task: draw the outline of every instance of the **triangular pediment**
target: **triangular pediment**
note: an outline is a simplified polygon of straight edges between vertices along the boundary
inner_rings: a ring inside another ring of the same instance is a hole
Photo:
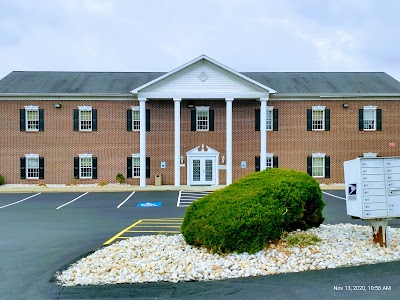
[[[188,156],[197,155],[203,155],[218,156],[219,154],[219,152],[212,148],[203,144],[202,145],[194,148],[186,152],[187,157]]]
[[[276,91],[259,83],[219,63],[204,55],[144,85],[132,91],[133,94],[137,94],[139,98],[214,98],[218,99],[223,98],[259,98],[268,97],[269,94]]]

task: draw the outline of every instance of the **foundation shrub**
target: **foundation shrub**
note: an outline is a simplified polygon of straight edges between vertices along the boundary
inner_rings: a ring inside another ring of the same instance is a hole
[[[3,185],[4,183],[4,179],[0,174],[0,185]]]
[[[279,239],[283,231],[289,231],[297,229],[305,229],[320,225],[323,221],[322,211],[324,204],[322,200],[319,185],[314,179],[307,174],[291,170],[269,169],[264,171],[250,174],[227,187],[206,196],[190,205],[187,210],[182,224],[181,231],[187,243],[192,245],[205,247],[213,252],[221,253],[242,252],[254,253],[261,250],[271,243]]]

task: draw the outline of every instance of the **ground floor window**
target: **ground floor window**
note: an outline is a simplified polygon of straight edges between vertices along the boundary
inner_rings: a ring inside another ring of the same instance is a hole
[[[325,153],[313,153],[312,156],[307,157],[307,168],[308,174],[316,178],[330,178],[330,158],[328,155],[327,157]]]
[[[140,157],[138,156],[133,156],[132,159],[132,177],[135,178],[140,178]]]
[[[74,160],[74,177],[77,179],[97,179],[97,158],[92,156],[92,154],[80,154],[79,157],[75,157]]]

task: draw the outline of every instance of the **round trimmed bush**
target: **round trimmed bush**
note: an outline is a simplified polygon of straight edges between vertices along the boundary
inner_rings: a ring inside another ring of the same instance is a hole
[[[203,246],[216,253],[245,252],[254,253],[261,250],[271,243],[279,239],[283,231],[291,231],[297,229],[305,229],[320,225],[323,221],[322,210],[325,205],[322,200],[320,188],[318,182],[307,174],[291,170],[269,169],[264,171],[250,174],[227,187],[206,196],[190,205],[187,210],[182,224],[181,231],[187,243],[196,246]]]

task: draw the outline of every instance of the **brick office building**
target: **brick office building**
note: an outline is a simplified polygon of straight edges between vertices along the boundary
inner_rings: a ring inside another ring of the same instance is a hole
[[[400,83],[385,73],[281,73],[259,72],[239,73],[203,55],[168,73],[58,72],[12,72],[0,81],[0,173],[8,183],[83,183],[114,182],[117,173],[122,173],[130,184],[143,186],[155,184],[155,175],[161,175],[163,185],[209,185],[228,184],[249,173],[271,167],[289,168],[307,172],[323,183],[343,183],[343,161],[370,153],[385,156],[400,156]]]

